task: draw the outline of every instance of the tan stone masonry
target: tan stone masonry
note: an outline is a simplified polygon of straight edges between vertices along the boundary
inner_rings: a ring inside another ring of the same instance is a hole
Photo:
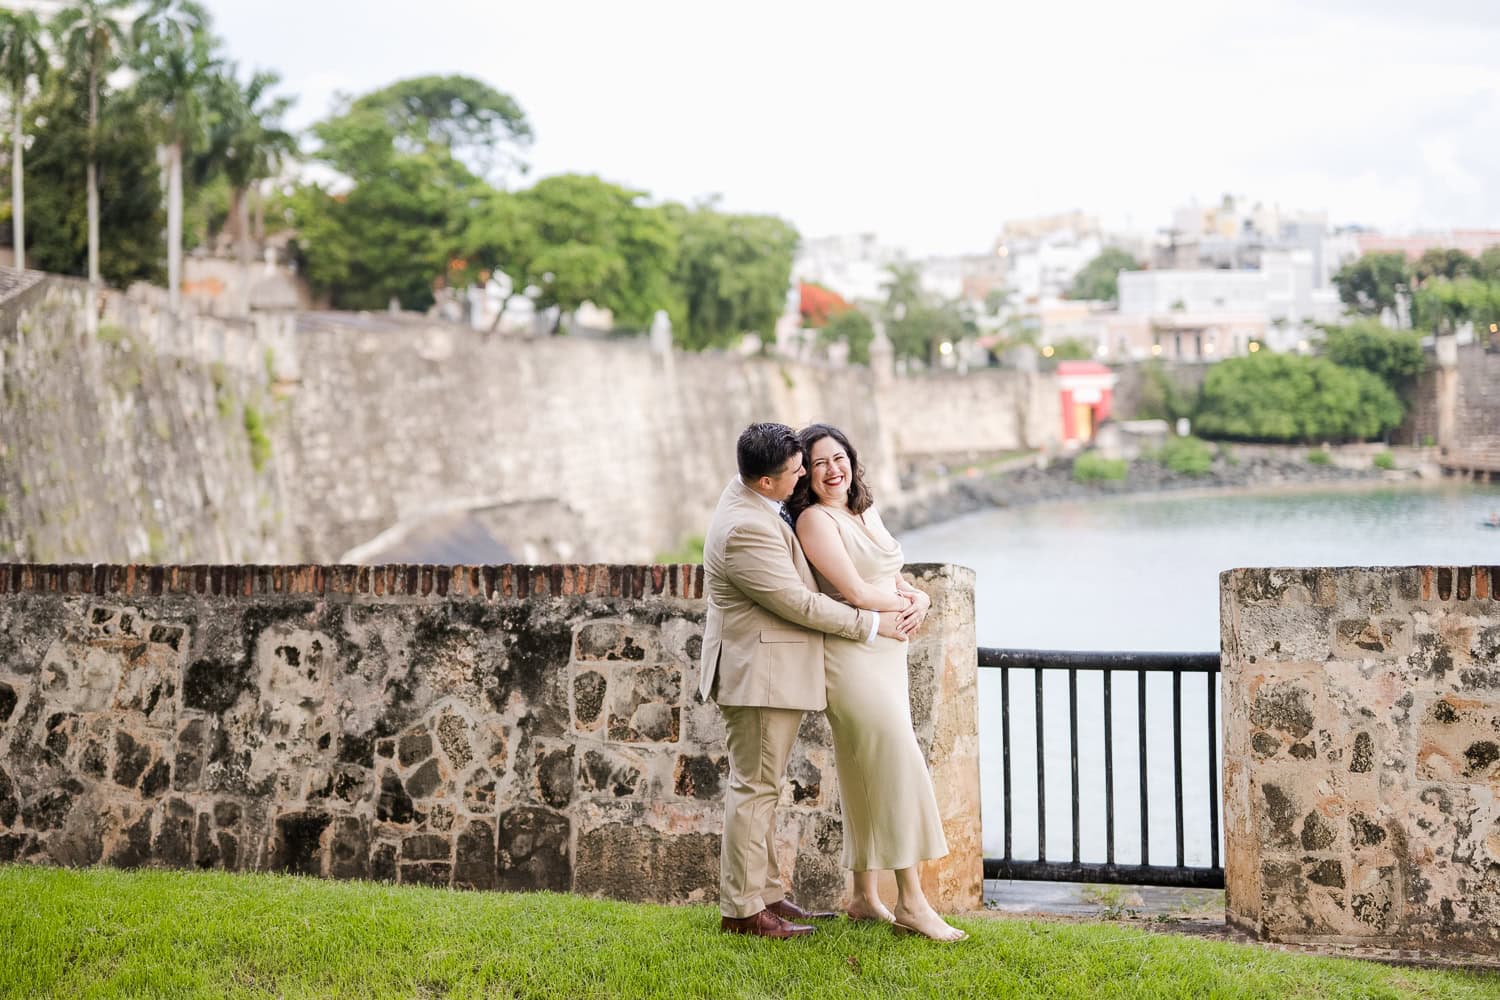
[[[711,902],[715,896],[725,761],[718,710],[695,697],[703,608],[700,566],[172,566],[0,565],[0,861],[267,870],[481,889],[554,889],[640,900]],[[973,574],[950,566],[915,565],[907,576],[933,597],[934,609],[910,656],[914,725],[932,764],[952,853],[924,873],[937,902],[949,911],[979,906],[981,889]],[[836,776],[828,727],[820,715],[808,715],[784,787],[778,838],[783,868],[806,903],[831,906],[844,895]]]

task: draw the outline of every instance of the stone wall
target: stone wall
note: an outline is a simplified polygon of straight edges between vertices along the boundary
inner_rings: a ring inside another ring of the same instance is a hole
[[[0,862],[261,870],[482,889],[571,891],[634,900],[709,902],[715,900],[726,761],[720,714],[696,695],[703,604],[700,566],[0,566]],[[978,907],[981,888],[973,573],[952,566],[916,565],[906,575],[934,598],[932,615],[909,655],[914,725],[932,766],[952,854],[923,873],[937,903],[950,910]],[[808,715],[783,790],[778,841],[780,862],[803,902],[831,906],[843,896],[837,781],[829,730],[821,714]]]
[[[27,289],[0,302],[0,559],[96,560],[273,561],[295,556],[284,423],[273,370],[292,356],[285,326],[201,317],[177,322],[148,296],[107,295],[103,320],[90,325],[86,283],[38,276]],[[259,445],[248,427],[260,427]]]
[[[372,562],[401,534],[468,512],[525,562],[644,561],[702,532],[721,490],[734,471],[734,441],[744,425],[756,420],[835,422],[859,445],[883,506],[899,507],[902,454],[990,453],[1040,445],[1058,434],[1057,396],[1049,377],[996,372],[877,380],[866,368],[837,368],[727,355],[652,352],[644,338],[506,338],[408,315],[314,313],[257,314],[252,322],[168,313],[159,289],[107,295],[104,321],[91,333],[86,285],[48,277],[0,306],[0,557],[33,562]]]
[[[1230,571],[1221,577],[1227,911],[1229,920],[1266,939],[1492,955],[1500,950],[1500,597],[1500,569],[1407,567],[1401,568]]]

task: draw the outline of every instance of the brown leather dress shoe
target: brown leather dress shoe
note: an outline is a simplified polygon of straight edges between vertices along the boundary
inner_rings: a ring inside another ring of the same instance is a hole
[[[768,910],[785,920],[794,921],[804,921],[812,919],[834,919],[839,914],[829,911],[810,912],[802,908],[789,899],[785,898],[767,906]]]
[[[751,916],[742,918],[722,916],[720,928],[722,932],[754,935],[778,939],[795,938],[815,933],[815,927],[788,922],[772,912],[770,908],[766,908]]]

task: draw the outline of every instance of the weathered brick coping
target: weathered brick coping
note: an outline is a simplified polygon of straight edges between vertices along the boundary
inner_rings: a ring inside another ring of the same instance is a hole
[[[367,598],[520,599],[531,597],[601,597],[638,598],[656,596],[701,599],[704,593],[702,565],[615,565],[611,564],[495,565],[206,565],[0,564],[0,594],[36,593],[134,597],[182,595],[256,598],[283,595],[328,595]]]
[[[1397,580],[1401,598],[1406,600],[1437,601],[1500,601],[1500,566],[1478,566],[1442,567],[1430,565],[1403,566],[1292,568],[1240,568],[1224,571],[1221,575],[1221,583],[1243,577],[1261,591],[1255,595],[1257,600],[1271,600],[1279,597],[1291,587],[1302,587],[1312,597],[1326,601],[1332,599],[1336,580],[1343,574],[1367,572],[1384,574]]]

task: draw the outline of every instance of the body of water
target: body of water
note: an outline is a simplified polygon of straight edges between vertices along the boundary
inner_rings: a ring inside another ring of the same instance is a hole
[[[1500,565],[1500,530],[1481,526],[1500,506],[1500,488],[1444,484],[1439,486],[1264,494],[1106,499],[991,510],[903,534],[901,539],[908,562],[952,562],[975,569],[978,642],[983,646],[1069,650],[1218,650],[1218,574],[1226,569],[1257,566]],[[1154,864],[1175,864],[1171,676],[1148,675],[1146,772],[1149,791],[1149,861]],[[1200,674],[1183,678],[1184,830],[1188,865],[1208,865],[1210,736],[1207,725],[1207,688]],[[1136,674],[1116,674],[1112,702],[1117,863],[1141,861]],[[1048,859],[1067,860],[1072,855],[1071,790],[1066,672],[1049,671],[1043,681]],[[1082,860],[1105,861],[1102,674],[1082,671],[1078,677]],[[1033,672],[1011,671],[1013,856],[1037,857],[1037,778]],[[985,855],[1001,856],[1003,844],[999,671],[980,671],[981,782]]]

